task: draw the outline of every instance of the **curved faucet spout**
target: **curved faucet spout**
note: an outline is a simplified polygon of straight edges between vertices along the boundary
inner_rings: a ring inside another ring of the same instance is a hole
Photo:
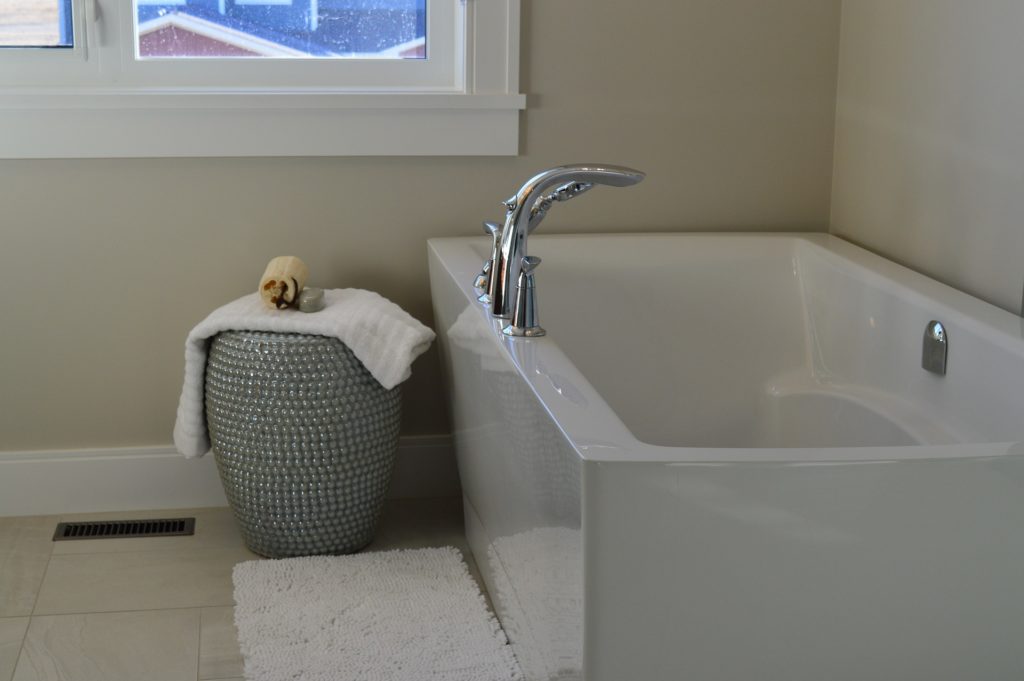
[[[596,164],[577,164],[556,167],[542,172],[527,181],[515,195],[506,202],[510,210],[521,208],[533,198],[538,198],[547,190],[556,185],[566,183],[571,180],[577,183],[598,184],[616,187],[624,187],[636,184],[645,179],[645,173],[627,167]]]
[[[523,258],[527,255],[526,238],[542,221],[553,203],[570,200],[597,185],[625,187],[637,184],[645,178],[645,173],[627,167],[599,164],[576,164],[557,167],[541,172],[526,182],[514,196],[504,202],[508,210],[502,231],[500,249],[491,270],[489,293],[492,315],[508,319],[512,314],[512,298]],[[548,190],[558,187],[546,196]]]

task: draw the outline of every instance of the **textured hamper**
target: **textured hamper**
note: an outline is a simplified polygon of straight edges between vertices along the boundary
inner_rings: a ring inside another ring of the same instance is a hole
[[[321,336],[231,330],[217,335],[210,345],[205,378],[205,408],[210,439],[223,486],[249,549],[268,557],[350,553],[365,547],[372,539],[394,466],[400,423],[400,388],[385,389],[339,339]]]

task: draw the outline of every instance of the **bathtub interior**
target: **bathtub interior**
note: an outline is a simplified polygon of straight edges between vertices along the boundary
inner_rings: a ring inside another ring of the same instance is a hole
[[[531,240],[531,252],[546,260],[537,276],[541,318],[550,335],[639,441],[669,447],[801,448],[898,446],[1020,441],[1023,430],[1010,398],[1022,380],[1020,339],[994,338],[962,315],[813,242],[799,237],[659,236],[638,237],[542,237]],[[924,327],[933,317],[945,322],[951,336],[948,375],[939,377],[920,368]]]

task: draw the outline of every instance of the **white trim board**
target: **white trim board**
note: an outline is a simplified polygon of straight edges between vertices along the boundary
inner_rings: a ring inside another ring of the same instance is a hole
[[[0,136],[0,159],[191,157],[316,156],[515,156],[519,149],[519,108],[493,108],[487,96],[481,108],[469,108],[475,99],[447,108],[434,108],[434,97],[423,106],[394,108],[365,108],[367,102],[346,100],[344,106],[288,109],[284,100],[269,104],[267,108],[247,110],[220,108],[224,98],[214,100],[211,107],[185,109],[192,95],[134,95],[132,108],[111,109],[108,104],[91,96],[78,104],[83,108],[59,108],[48,95],[46,104],[37,108],[14,108],[5,105],[13,96],[0,90],[0,130],[12,132]],[[255,99],[266,104],[266,98],[259,94]]]
[[[199,459],[186,459],[171,446],[154,447],[12,452],[0,452],[0,516],[49,515],[106,511],[126,511],[227,506],[212,454]],[[461,495],[451,436],[416,436],[401,438],[389,498],[425,498]]]

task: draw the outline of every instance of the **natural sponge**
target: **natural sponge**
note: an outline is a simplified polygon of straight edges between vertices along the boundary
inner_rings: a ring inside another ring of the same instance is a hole
[[[259,283],[259,292],[265,304],[270,307],[280,309],[288,307],[297,301],[299,294],[305,286],[308,276],[308,268],[302,260],[294,256],[277,256],[269,262]]]

